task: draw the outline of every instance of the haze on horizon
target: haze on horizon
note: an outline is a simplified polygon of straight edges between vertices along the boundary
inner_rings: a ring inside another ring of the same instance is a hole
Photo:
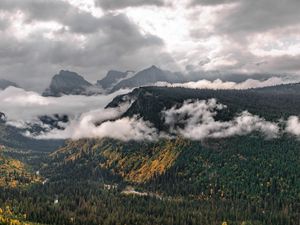
[[[102,0],[1,0],[0,5],[0,77],[17,82],[22,86],[36,90],[42,90],[48,85],[51,77],[61,69],[66,69],[78,72],[91,82],[104,77],[108,69],[129,70],[139,70],[154,64],[162,68],[187,73],[193,71],[206,71],[213,70],[242,72],[299,73],[300,67],[300,16],[299,12],[300,0],[261,0],[257,1],[237,0],[153,0],[149,1],[141,0],[124,0],[120,1]]]

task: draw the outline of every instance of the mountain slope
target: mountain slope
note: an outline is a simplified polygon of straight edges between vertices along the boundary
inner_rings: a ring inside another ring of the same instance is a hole
[[[288,150],[292,151],[291,160],[293,153],[298,161],[300,156],[295,150],[299,147],[299,143],[296,139],[285,134],[274,140],[266,140],[260,135],[254,132],[248,135],[229,138],[205,139],[201,141],[192,141],[181,139],[161,140],[153,142],[133,142],[135,141],[125,142],[107,139],[97,140],[87,140],[71,141],[65,146],[51,155],[55,163],[64,165],[69,163],[73,165],[72,172],[76,171],[76,164],[83,164],[88,167],[91,165],[110,171],[114,174],[122,177],[127,181],[139,183],[148,182],[162,176],[183,160],[189,163],[194,160],[201,161],[201,157],[196,159],[184,159],[187,157],[194,157],[193,154],[203,153],[208,154],[206,151],[212,151],[213,157],[219,157],[219,153],[229,160],[232,155],[222,152],[227,150],[233,154],[238,154],[242,161],[244,154],[251,154],[248,149],[255,148],[254,152],[261,151],[266,151],[268,156],[272,150],[280,152]],[[276,120],[292,115],[298,115],[300,112],[300,93],[296,92],[289,93],[278,92],[277,94],[271,95],[268,91],[258,90],[243,90],[239,91],[231,90],[202,90],[179,88],[149,87],[142,88],[138,88],[128,94],[116,97],[107,107],[115,107],[120,104],[126,99],[130,98],[134,100],[133,104],[121,117],[132,117],[138,115],[145,120],[149,121],[157,128],[162,131],[167,131],[168,127],[165,127],[164,120],[161,115],[161,111],[169,108],[175,105],[179,105],[188,99],[206,99],[215,98],[228,107],[218,113],[214,119],[224,121],[229,120],[238,113],[248,109],[251,113],[265,117],[269,120]],[[191,155],[185,155],[190,151],[194,153]],[[172,172],[177,174],[178,170]],[[275,157],[281,157],[279,154]],[[87,168],[86,172],[91,170]]]
[[[28,185],[32,183],[38,182],[40,181],[40,177],[39,177],[31,172],[30,172],[28,168],[25,164],[18,160],[3,156],[1,152],[0,153],[0,187],[12,187],[14,188],[20,185]]]
[[[167,169],[171,167],[186,143],[182,140],[172,141],[163,141],[159,143],[126,142],[122,142],[109,139],[95,140],[97,139],[83,139],[85,140],[73,141],[69,141],[66,146],[59,149],[53,153],[51,153],[51,157],[56,165],[66,166],[64,170],[64,176],[73,176],[76,174],[81,174],[84,179],[92,175],[88,173],[99,166],[98,170],[106,170],[111,171],[111,173],[124,178],[124,180],[138,183],[147,181],[158,175],[163,174]],[[84,170],[74,167],[70,170],[66,169],[68,165],[74,165],[77,164],[84,164],[87,166]],[[56,171],[54,176],[61,174]]]
[[[103,88],[105,89],[109,89],[111,88],[117,83],[121,80],[126,78],[131,72],[130,71],[124,72],[122,72],[114,70],[109,70],[107,74],[103,79],[97,81],[97,85],[99,85]]]
[[[76,177],[99,180],[103,179],[102,170],[108,170],[112,176],[120,176],[126,181],[156,192],[158,191],[170,195],[183,195],[192,194],[199,197],[208,198],[213,195],[218,198],[231,198],[240,194],[246,199],[254,197],[261,192],[263,197],[267,193],[283,201],[287,196],[296,198],[300,190],[300,184],[297,178],[300,174],[299,169],[300,156],[299,152],[300,142],[292,138],[284,137],[274,140],[266,140],[255,135],[244,137],[236,137],[225,139],[213,139],[200,142],[180,139],[172,140],[162,140],[156,143],[146,142],[123,142],[112,140],[82,140],[70,142],[64,147],[50,155],[54,161],[48,166],[56,178],[61,177],[72,179]]]

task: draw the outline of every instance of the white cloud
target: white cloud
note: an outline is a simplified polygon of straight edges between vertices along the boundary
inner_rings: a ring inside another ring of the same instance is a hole
[[[238,89],[238,90],[254,88],[258,88],[277,85],[288,83],[293,83],[298,81],[293,80],[289,80],[278,77],[272,77],[268,79],[263,81],[262,81],[251,79],[247,79],[246,81],[239,83],[234,82],[224,81],[217,79],[213,81],[204,80],[200,80],[195,82],[177,83],[169,84],[171,83],[163,82],[157,82],[156,85],[159,86],[177,87],[181,87],[197,89]]]
[[[135,117],[131,118],[124,118],[118,119],[128,108],[131,104],[130,99],[125,103],[116,108],[104,108],[115,96],[126,93],[130,90],[121,90],[109,95],[82,96],[78,95],[65,95],[61,97],[44,97],[37,93],[13,87],[10,87],[0,92],[0,111],[5,113],[7,117],[7,124],[24,129],[30,129],[32,125],[40,126],[45,130],[37,134],[30,133],[29,130],[24,135],[40,139],[66,139],[70,138],[74,139],[85,138],[99,138],[108,137],[123,140],[153,140],[157,138],[156,129],[151,127],[149,123]],[[59,124],[62,129],[54,129],[38,120],[39,116],[49,115],[50,116],[54,114],[67,115],[71,118],[69,123]]]
[[[288,118],[287,123],[286,130],[287,132],[292,134],[296,136],[300,136],[300,121],[299,117],[295,116],[292,116]]]
[[[183,105],[180,108],[174,107],[164,112],[166,123],[170,125],[171,132],[177,135],[180,135],[186,138],[194,140],[201,140],[207,138],[224,138],[239,135],[245,135],[256,131],[262,133],[267,138],[275,138],[279,133],[279,126],[275,123],[269,122],[255,115],[253,115],[246,111],[243,112],[229,121],[216,121],[214,117],[217,115],[217,111],[225,108],[226,106],[219,104],[214,98],[206,101],[197,101],[193,102],[189,101],[185,101]]]
[[[93,110],[82,114],[79,118],[74,118],[67,126],[64,130],[54,129],[49,132],[43,133],[34,137],[40,139],[60,139],[101,138],[111,138],[126,141],[133,140],[137,141],[144,140],[153,141],[162,138],[170,138],[179,135],[185,138],[195,140],[200,140],[206,138],[224,138],[239,135],[245,135],[254,132],[261,132],[267,138],[275,138],[279,133],[279,128],[276,123],[271,123],[257,116],[251,114],[245,111],[235,117],[230,121],[216,121],[214,118],[220,110],[226,108],[226,106],[218,103],[214,98],[206,101],[186,101],[180,108],[174,107],[163,112],[166,124],[170,126],[170,133],[160,132],[150,123],[142,119],[135,116],[131,118],[127,117],[123,118],[119,117],[131,106],[128,103],[115,108]]]
[[[35,120],[38,116],[58,114],[64,114],[69,115],[74,117],[88,111],[100,108],[104,108],[115,96],[128,92],[128,90],[121,90],[112,94],[108,95],[83,96],[79,95],[75,96],[70,95],[66,95],[58,98],[52,97],[44,97],[39,94],[35,92],[30,91],[26,91],[22,89],[13,87],[6,88],[8,89],[0,91],[0,111],[6,114],[8,121],[30,121]]]
[[[150,123],[136,116],[120,118],[123,113],[130,107],[131,103],[130,99],[125,103],[115,108],[104,108],[115,96],[126,92],[125,89],[110,95],[86,96],[63,96],[58,98],[50,97],[44,97],[36,93],[13,87],[10,87],[0,92],[0,100],[1,110],[8,116],[8,124],[25,128],[29,122],[45,127],[44,132],[37,135],[28,133],[26,135],[41,139],[59,139],[102,138],[107,137],[125,141],[132,140],[148,140],[152,141],[161,138],[169,138],[175,135],[180,135],[188,139],[199,140],[206,138],[224,138],[239,135],[245,135],[255,132],[260,132],[267,138],[274,138],[281,134],[277,123],[267,121],[263,118],[244,111],[227,121],[216,120],[215,117],[220,110],[224,110],[226,106],[219,103],[214,99],[198,101],[185,101],[181,107],[176,106],[162,112],[165,119],[165,123],[170,126],[170,133],[161,133]],[[70,114],[71,121],[59,126],[65,129],[53,129],[42,124],[36,120],[38,116],[57,114]],[[285,131],[300,137],[300,122],[299,118],[295,116],[291,116],[287,121]],[[232,82],[226,82],[227,86],[217,85],[218,88],[239,85]],[[240,85],[236,87],[245,87],[245,85]],[[210,86],[212,84],[207,81]]]
[[[123,105],[122,107],[96,110],[82,114],[79,119],[74,120],[69,124],[65,130],[60,130],[56,129],[44,134],[39,135],[35,138],[42,139],[65,139],[72,138],[70,139],[91,138],[111,138],[126,141],[133,140],[137,141],[144,140],[156,140],[158,137],[156,129],[152,127],[150,123],[146,122],[142,119],[139,119],[135,117],[131,118],[126,117],[124,118],[116,119],[119,117],[125,112],[129,105]]]

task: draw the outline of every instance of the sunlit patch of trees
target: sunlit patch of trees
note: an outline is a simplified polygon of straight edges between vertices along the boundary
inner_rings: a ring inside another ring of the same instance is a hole
[[[27,216],[26,214],[15,214],[11,208],[10,206],[5,206],[4,208],[0,208],[0,225],[31,225],[28,223],[22,221],[26,220]]]

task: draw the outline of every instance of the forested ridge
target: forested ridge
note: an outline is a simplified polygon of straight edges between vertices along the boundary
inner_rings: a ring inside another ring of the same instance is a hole
[[[169,109],[175,105],[180,105],[187,100],[205,100],[214,98],[219,102],[227,106],[227,110],[225,110],[219,119],[228,120],[232,118],[235,115],[245,110],[255,115],[261,116],[267,120],[276,121],[279,119],[285,119],[291,115],[299,115],[300,111],[300,84],[297,83],[257,89],[237,90],[222,90],[200,89],[192,89],[177,87],[172,88],[168,87],[143,87],[134,89],[133,91],[127,94],[118,96],[111,101],[107,106],[107,108],[113,108],[130,99],[134,99],[134,101],[126,112],[121,116],[126,117],[131,117],[135,115],[138,115],[147,121],[150,121],[154,126],[160,130],[166,130],[161,112],[166,109]]]

